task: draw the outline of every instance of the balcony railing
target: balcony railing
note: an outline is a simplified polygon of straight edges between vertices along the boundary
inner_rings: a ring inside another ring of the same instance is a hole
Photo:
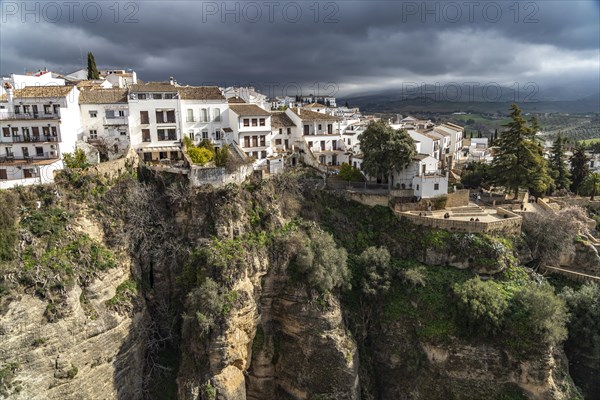
[[[128,123],[128,118],[123,116],[123,117],[120,116],[118,117],[109,118],[105,117],[103,119],[103,124],[106,125],[127,125]]]
[[[58,142],[58,136],[43,135],[37,136],[31,136],[15,135],[10,137],[2,137],[0,141],[4,143],[33,143],[54,142]]]
[[[10,163],[18,161],[23,161],[27,163],[32,163],[35,161],[54,159],[58,159],[58,152],[54,151],[49,152],[45,152],[41,153],[31,156],[27,156],[17,157],[10,155],[6,155],[0,156],[0,163]]]
[[[42,113],[15,113],[5,112],[0,114],[0,120],[37,120],[60,119],[60,113],[52,113],[48,114]]]

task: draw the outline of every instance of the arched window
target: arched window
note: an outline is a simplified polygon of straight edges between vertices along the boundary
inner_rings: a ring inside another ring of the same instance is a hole
[[[201,109],[201,122],[208,122],[208,112],[206,108],[202,108],[204,109]]]

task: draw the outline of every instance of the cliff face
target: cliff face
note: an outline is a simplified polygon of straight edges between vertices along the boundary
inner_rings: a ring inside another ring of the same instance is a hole
[[[496,238],[423,231],[397,220],[387,209],[374,209],[324,196],[279,181],[242,187],[190,192],[161,181],[144,187],[134,181],[111,189],[102,200],[111,206],[100,215],[79,210],[65,230],[84,235],[116,251],[117,264],[66,286],[55,318],[48,319],[49,300],[28,288],[13,291],[0,317],[0,377],[7,392],[0,395],[12,399],[130,399],[177,398],[182,400],[377,399],[412,400],[423,399],[440,400],[513,399],[564,400],[577,398],[561,346],[543,348],[532,357],[517,357],[505,342],[478,337],[462,338],[453,315],[452,284],[473,278],[477,274],[494,275],[511,268],[517,262],[507,241]],[[299,246],[294,244],[293,234],[307,228],[299,220],[324,227],[349,254],[352,290],[325,293],[315,290],[293,269]],[[361,291],[361,274],[356,258],[369,246],[386,246],[392,255],[391,289],[379,297],[367,297]],[[412,268],[424,274],[423,286],[407,280],[406,271]],[[137,295],[123,296],[123,290],[137,280]],[[4,281],[12,279],[10,274],[1,276]]]

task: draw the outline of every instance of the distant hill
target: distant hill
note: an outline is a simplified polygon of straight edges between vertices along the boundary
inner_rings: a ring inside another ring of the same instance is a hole
[[[525,112],[547,113],[592,113],[600,111],[600,93],[575,100],[556,100],[552,92],[547,91],[543,94],[534,93],[534,89],[516,91],[511,88],[503,87],[473,88],[469,90],[465,87],[460,90],[453,86],[439,87],[429,85],[407,90],[392,90],[349,96],[338,100],[340,105],[347,101],[351,107],[360,107],[362,112],[391,114],[396,113],[426,112],[449,113],[460,111],[470,113],[494,113],[505,114],[513,102],[518,103]]]

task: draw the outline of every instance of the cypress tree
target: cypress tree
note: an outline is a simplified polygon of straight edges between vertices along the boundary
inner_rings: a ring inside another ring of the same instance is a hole
[[[549,161],[550,166],[554,180],[556,189],[568,189],[571,183],[570,179],[570,175],[567,164],[567,158],[565,154],[565,138],[560,134],[559,134],[553,145],[550,156]]]
[[[571,191],[578,194],[583,182],[590,172],[588,162],[589,164],[589,159],[585,152],[585,147],[579,144],[574,150],[574,152],[570,159],[571,165]]]
[[[97,68],[94,56],[92,52],[88,52],[87,58],[88,80],[96,80],[100,78]]]

